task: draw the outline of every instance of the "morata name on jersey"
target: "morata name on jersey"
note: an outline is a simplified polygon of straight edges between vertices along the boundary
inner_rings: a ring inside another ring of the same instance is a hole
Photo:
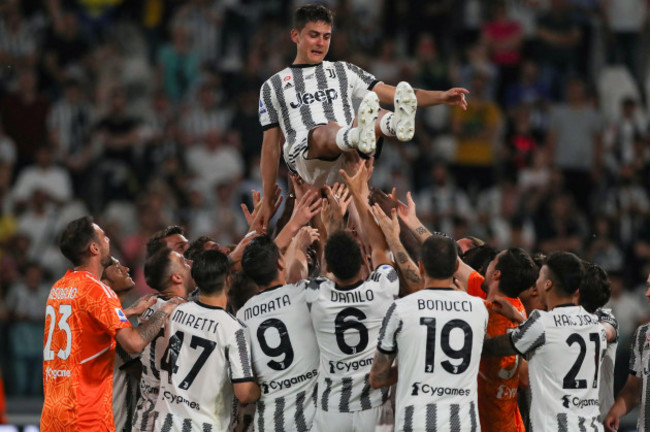
[[[244,319],[247,320],[253,317],[275,311],[285,306],[291,305],[290,296],[285,294],[284,296],[274,298],[267,302],[249,307],[244,310]]]

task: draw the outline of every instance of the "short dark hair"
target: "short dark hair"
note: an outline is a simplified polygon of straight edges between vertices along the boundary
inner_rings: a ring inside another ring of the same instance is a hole
[[[170,236],[176,234],[185,235],[184,229],[180,226],[174,225],[170,225],[156,232],[148,241],[146,245],[147,256],[153,255],[155,252],[163,247],[166,247],[166,243],[165,239]]]
[[[266,286],[278,278],[278,261],[280,257],[279,249],[270,236],[266,235],[262,235],[253,239],[246,247],[243,254],[241,264],[243,270],[247,276],[260,286]]]
[[[298,8],[294,13],[293,20],[293,28],[299,31],[303,29],[308,22],[324,22],[332,26],[334,21],[334,16],[333,12],[324,6],[319,4],[308,4]]]
[[[208,242],[213,240],[208,236],[203,235],[199,237],[190,243],[188,249],[184,253],[185,258],[189,259],[189,260],[193,261],[198,254],[204,250],[204,245]]]
[[[157,250],[152,254],[147,257],[144,266],[144,274],[147,285],[159,292],[163,291],[166,287],[171,275],[171,266],[172,262],[170,256],[172,250],[166,246]]]
[[[450,237],[442,233],[434,233],[423,243],[421,255],[421,261],[425,270],[426,275],[434,279],[450,279],[456,271],[458,254],[457,256],[456,242]]]
[[[538,268],[528,253],[524,250],[520,248],[509,248],[500,255],[494,269],[499,270],[501,274],[499,282],[499,290],[508,297],[515,298],[523,291],[530,288],[535,282],[538,275]]]
[[[579,289],[579,304],[585,308],[588,312],[593,313],[598,309],[603,307],[609,300],[611,296],[611,285],[606,271],[600,266],[594,263],[588,262],[583,262],[585,269],[584,274]]]
[[[218,250],[204,250],[198,254],[193,262],[191,272],[192,277],[199,288],[200,293],[209,295],[221,293],[225,286],[226,279],[230,271],[230,265],[228,256]]]
[[[258,285],[248,276],[242,271],[238,271],[232,275],[231,279],[230,288],[228,294],[228,305],[235,314],[253,295],[260,291]]]
[[[90,216],[85,216],[74,220],[69,223],[61,234],[59,242],[59,247],[62,253],[75,267],[81,265],[85,260],[89,253],[88,248],[91,243],[98,240],[94,226],[94,219]]]
[[[562,294],[569,295],[573,295],[579,289],[584,272],[584,267],[581,259],[574,254],[569,252],[554,252],[546,257],[545,264],[550,271],[550,277],[553,282],[558,288]]]
[[[486,244],[475,246],[465,251],[465,252],[461,257],[464,262],[483,276],[485,276],[489,263],[496,257],[497,253],[495,248]]]
[[[358,275],[362,265],[362,258],[361,247],[351,234],[343,230],[339,230],[332,234],[327,240],[325,247],[325,260],[327,264],[328,270],[332,272],[336,278],[344,281],[349,280]]]

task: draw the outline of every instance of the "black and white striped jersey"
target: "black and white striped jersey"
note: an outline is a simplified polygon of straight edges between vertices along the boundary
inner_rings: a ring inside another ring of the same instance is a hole
[[[378,351],[388,354],[396,354],[398,369],[398,378],[396,396],[395,431],[448,431],[453,432],[480,431],[477,400],[477,379],[482,350],[488,319],[488,312],[482,300],[451,288],[430,288],[416,292],[394,302],[386,313],[379,336]]]
[[[315,393],[318,374],[319,350],[306,303],[304,285],[289,284],[266,289],[250,298],[243,307],[238,310],[237,317],[247,326],[251,343],[254,372],[261,389],[261,396],[258,402],[254,422],[255,431],[307,431],[311,429],[315,411]]]
[[[568,304],[558,306],[549,312],[537,310],[533,311],[528,320],[510,334],[512,344],[518,352],[528,357],[530,386],[532,395],[530,416],[533,430],[566,432],[587,430],[596,432],[604,430],[599,418],[599,375],[607,344],[606,332],[596,315],[588,313],[583,307]]]
[[[637,431],[644,432],[650,431],[650,411],[649,413],[650,402],[650,322],[637,328],[634,334],[631,348],[630,359],[630,374],[640,378],[642,382],[641,397],[641,402],[639,406],[639,416],[637,422]]]
[[[142,431],[154,431],[154,410],[159,391],[160,381],[160,366],[163,353],[165,349],[164,337],[164,326],[158,334],[144,349],[140,355],[140,359],[142,366],[142,372],[139,385],[140,394],[132,421],[133,426]],[[145,322],[158,310],[165,304],[165,300],[157,297],[157,301],[142,314],[138,319],[140,325]]]
[[[601,323],[606,323],[613,327],[616,332],[616,340],[607,343],[607,348],[601,365],[600,378],[599,398],[600,402],[600,420],[604,421],[610,409],[613,405],[615,401],[614,394],[614,374],[617,346],[618,348],[618,322],[612,313],[611,309],[607,308],[599,308],[595,313]]]
[[[113,408],[115,428],[116,432],[130,432],[132,429],[131,421],[133,417],[138,397],[138,382],[137,378],[126,370],[132,362],[138,362],[137,357],[129,354],[117,343],[113,375]]]
[[[325,61],[315,65],[292,65],[275,74],[262,85],[260,93],[259,110],[259,121],[264,130],[279,126],[286,140],[283,149],[285,160],[293,170],[296,156],[306,148],[308,132],[316,126],[333,122],[343,125],[351,125],[355,117],[353,98],[361,98],[379,82],[373,75],[356,66],[346,62],[333,62]],[[301,149],[293,148],[294,144],[301,145]]]
[[[165,328],[166,347],[161,364],[160,392],[155,409],[155,430],[160,432],[183,431],[189,432],[202,431],[224,431],[228,429],[233,411],[234,403],[233,383],[253,381],[253,374],[251,364],[250,345],[245,327],[231,315],[221,308],[204,304],[197,301],[180,304],[173,312]]]
[[[365,280],[349,287],[339,287],[331,280],[323,278],[300,282],[306,286],[307,301],[310,308],[311,318],[316,335],[320,352],[317,409],[329,412],[354,412],[381,406],[388,398],[388,388],[375,390],[370,387],[369,374],[374,357],[378,335],[385,312],[398,294],[399,288],[398,275],[392,266],[382,265]]]

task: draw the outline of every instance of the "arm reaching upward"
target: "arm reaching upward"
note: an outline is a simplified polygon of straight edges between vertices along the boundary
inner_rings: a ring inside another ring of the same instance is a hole
[[[278,126],[265,131],[263,137],[260,167],[263,187],[262,196],[261,224],[264,229],[267,229],[273,212],[274,203],[273,198],[275,195],[275,188],[281,153],[282,132]]]

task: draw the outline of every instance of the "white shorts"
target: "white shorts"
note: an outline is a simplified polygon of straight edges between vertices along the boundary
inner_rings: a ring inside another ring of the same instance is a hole
[[[338,171],[344,167],[345,157],[341,154],[335,160],[311,159],[307,159],[308,147],[308,134],[302,137],[298,137],[286,156],[285,161],[291,170],[297,173],[306,183],[317,186],[322,186],[326,184],[332,185],[336,182],[341,182],[342,178]]]
[[[373,432],[386,429],[381,424],[383,419],[390,417],[392,413],[387,412],[392,411],[388,400],[383,405],[365,410],[348,413],[332,412],[334,411],[326,412],[317,408],[313,423],[312,432]]]

